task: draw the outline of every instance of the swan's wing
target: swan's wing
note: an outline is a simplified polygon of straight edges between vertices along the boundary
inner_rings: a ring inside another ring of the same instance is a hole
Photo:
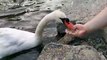
[[[10,55],[17,52],[24,50],[29,49],[38,45],[39,40],[37,40],[34,33],[29,32],[15,29],[9,28],[0,28],[0,58],[1,58],[5,56]]]
[[[24,44],[30,39],[34,38],[34,33],[24,31],[10,28],[0,28],[0,47],[5,47],[6,48],[16,46],[22,46]]]

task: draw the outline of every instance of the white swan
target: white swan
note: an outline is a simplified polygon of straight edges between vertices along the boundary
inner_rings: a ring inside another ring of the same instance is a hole
[[[35,33],[24,31],[12,28],[0,28],[0,58],[2,58],[9,55],[13,54],[20,51],[32,48],[40,44],[43,30],[47,23],[52,20],[59,20],[59,18],[66,18],[66,15],[62,12],[60,10],[56,10],[52,12],[53,13],[48,14],[41,20],[36,29]]]

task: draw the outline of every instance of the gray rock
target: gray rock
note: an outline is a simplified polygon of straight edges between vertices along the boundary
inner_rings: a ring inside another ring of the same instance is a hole
[[[107,0],[0,0],[0,11],[5,11],[3,10],[7,11],[9,8],[13,8],[15,6],[19,5],[21,8],[21,6],[25,7],[25,5],[27,9],[28,11],[28,13],[18,16],[17,15],[14,17],[4,18],[0,19],[0,27],[8,27],[24,30],[28,31],[33,32],[35,31],[36,27],[39,22],[45,15],[49,13],[50,12],[44,11],[41,10],[52,10],[59,9],[63,10],[70,19],[71,20],[76,20],[78,24],[78,22],[80,22],[85,23],[90,20],[102,10],[107,4]],[[106,47],[107,46],[103,40],[107,40],[106,36],[107,34],[104,34],[104,37],[105,39],[102,38],[103,35],[98,34],[96,34],[100,36],[97,36],[93,35],[93,37],[88,39],[88,40],[91,44],[91,46],[95,46],[96,43],[96,49],[97,47],[100,52],[103,51],[105,52],[103,52],[106,56],[107,54],[105,50],[107,50]],[[44,34],[44,38],[43,38],[45,42],[45,44],[50,43],[50,42],[56,40],[52,37],[55,36],[57,32],[56,31],[55,24],[49,24],[49,25],[45,30]],[[12,60],[16,59],[15,60],[23,59],[24,57],[22,56],[29,56],[35,53],[28,54],[30,53],[26,54],[22,54],[21,58],[20,56],[18,57],[19,59],[15,58]],[[101,41],[102,41],[104,46],[100,45]],[[28,60],[31,58],[29,57],[28,57]],[[79,40],[75,41],[77,43],[78,41]],[[12,14],[14,13],[10,13],[10,15]],[[93,34],[99,33],[97,32]],[[6,15],[5,13],[2,14]],[[24,10],[22,11],[25,11],[26,9]],[[47,34],[48,32],[49,34],[49,35]],[[93,39],[94,43],[92,41]],[[19,11],[18,14],[20,13]],[[49,36],[49,40],[48,38]],[[16,10],[16,7],[15,8]],[[38,12],[39,11],[41,12]],[[106,33],[106,30],[105,31]]]
[[[92,19],[93,17],[94,19],[94,15],[95,16],[103,9],[107,6],[107,0],[71,0],[67,1],[69,0],[63,0],[66,1],[62,3],[64,4],[62,9],[67,15],[70,19],[71,20],[79,20],[83,22],[86,22]],[[71,6],[72,1],[73,3]]]
[[[96,51],[93,47],[84,45],[76,46],[72,46],[60,44],[55,43],[51,43],[47,45],[46,45],[40,55],[38,59],[36,60],[106,60],[106,59],[103,55],[98,52],[97,53],[97,49]]]
[[[24,7],[19,7],[21,8],[12,9],[4,11],[0,11],[0,16],[1,18],[9,16],[7,17],[11,16],[14,16],[25,13],[26,12],[26,8]]]
[[[67,44],[74,40],[74,36],[68,35],[70,34],[65,34],[64,37],[62,37],[59,41],[58,39],[58,43]]]
[[[104,29],[104,35],[105,41],[107,44],[107,28]]]

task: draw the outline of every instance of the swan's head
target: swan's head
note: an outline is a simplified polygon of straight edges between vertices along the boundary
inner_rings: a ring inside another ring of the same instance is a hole
[[[59,19],[62,18],[67,18],[64,12],[63,12],[59,10],[55,10],[55,11],[51,13],[52,15],[53,13],[54,17]]]
[[[56,18],[61,19],[57,21],[63,20],[62,21],[66,27],[72,30],[74,25],[72,25],[74,24],[70,22],[70,20],[66,17],[65,13],[59,10],[56,10],[53,12],[52,13],[54,16]],[[56,20],[57,20],[58,19],[56,19]]]

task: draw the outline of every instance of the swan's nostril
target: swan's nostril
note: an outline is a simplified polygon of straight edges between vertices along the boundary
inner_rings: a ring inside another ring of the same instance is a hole
[[[46,8],[49,9],[51,8]]]
[[[62,6],[64,5],[63,3]]]

